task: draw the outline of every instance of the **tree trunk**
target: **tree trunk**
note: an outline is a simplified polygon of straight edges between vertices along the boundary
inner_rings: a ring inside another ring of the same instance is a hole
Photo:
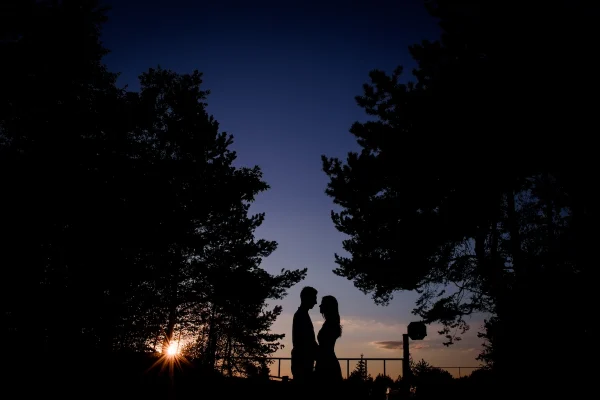
[[[230,377],[233,375],[232,371],[233,359],[233,348],[231,334],[230,334],[228,338],[228,342],[227,361],[227,372]]]
[[[169,347],[172,341],[174,333],[174,329],[177,321],[178,293],[177,280],[178,282],[178,271],[175,271],[171,276],[170,288],[171,292],[170,294],[171,300],[168,322],[166,332],[165,340],[163,344],[163,354],[165,354]]]
[[[229,370],[231,354],[231,336],[227,335],[226,347],[224,353],[224,357],[222,361],[221,370],[222,375],[225,370],[227,364],[227,369]]]
[[[175,325],[176,325],[177,316],[176,311],[176,306],[172,306],[169,313],[169,317],[166,331],[165,332],[165,339],[163,343],[162,354],[166,354],[169,347],[173,338]]]
[[[209,322],[209,328],[208,337],[207,350],[205,354],[205,359],[206,365],[210,368],[214,368],[215,364],[216,346],[216,325],[215,321],[216,315],[216,306],[214,303],[212,306],[211,314]]]
[[[520,235],[520,228],[517,215],[515,201],[515,194],[511,189],[507,194],[507,222],[509,230],[512,261],[514,271],[517,276],[525,274],[525,269],[523,263]]]
[[[528,271],[525,265],[521,245],[519,216],[516,209],[514,192],[511,188],[506,195],[507,199],[507,223],[510,236],[510,251],[512,260],[513,280],[510,292],[506,292],[506,301],[501,302],[504,308],[498,310],[499,321],[497,342],[497,367],[501,381],[510,382],[514,384],[513,388],[520,387],[522,379],[526,370],[522,361],[531,352],[526,348],[524,338],[519,335],[531,334],[532,330],[528,329],[528,317],[529,303],[527,299],[528,281]]]

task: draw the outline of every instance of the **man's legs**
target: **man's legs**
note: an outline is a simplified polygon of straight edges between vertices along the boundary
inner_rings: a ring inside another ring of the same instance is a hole
[[[292,369],[291,367],[293,379],[294,384],[295,383],[304,383],[305,381],[305,373],[304,369],[299,366],[292,364]]]
[[[301,399],[306,399],[313,396],[312,389],[314,385],[314,367],[312,362],[308,362],[305,360],[292,360],[292,368],[293,382],[297,389],[295,393]]]

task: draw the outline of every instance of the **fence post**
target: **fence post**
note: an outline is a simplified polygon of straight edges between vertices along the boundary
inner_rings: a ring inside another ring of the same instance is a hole
[[[409,343],[409,334],[403,334],[403,375],[402,379],[405,392],[407,396],[410,394],[411,380],[410,362]]]

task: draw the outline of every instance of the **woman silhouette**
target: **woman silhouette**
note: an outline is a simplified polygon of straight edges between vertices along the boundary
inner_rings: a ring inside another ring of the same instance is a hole
[[[335,297],[331,296],[324,296],[319,307],[321,313],[325,320],[317,336],[319,346],[317,356],[315,367],[315,378],[320,384],[330,386],[343,381],[340,365],[335,353],[335,344],[337,339],[341,336],[342,330],[338,307],[338,303]]]

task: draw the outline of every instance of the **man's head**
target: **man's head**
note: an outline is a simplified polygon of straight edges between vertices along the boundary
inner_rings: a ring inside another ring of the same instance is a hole
[[[307,286],[302,289],[302,290],[300,294],[301,302],[301,306],[306,308],[308,309],[312,309],[317,303],[317,291],[314,287]]]

